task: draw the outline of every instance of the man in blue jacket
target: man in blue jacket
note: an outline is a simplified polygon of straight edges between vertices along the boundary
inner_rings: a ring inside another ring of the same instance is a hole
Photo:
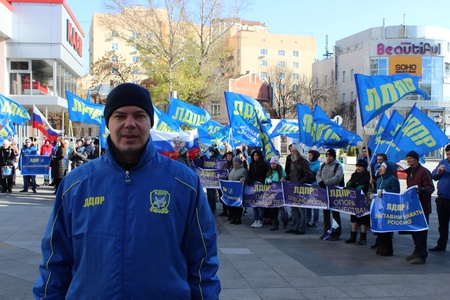
[[[429,251],[439,251],[437,252],[446,251],[446,246],[447,246],[449,226],[450,216],[450,144],[445,147],[446,154],[446,158],[440,161],[436,168],[432,173],[432,179],[438,181],[437,188],[437,192],[438,196],[435,200],[439,226],[438,228],[439,234],[439,238],[435,247],[429,249]]]
[[[154,117],[153,105],[147,90],[135,84],[124,83],[112,90],[108,96],[104,112],[105,121],[110,131],[107,152],[100,157],[71,171],[62,181],[57,191],[54,208],[42,241],[43,260],[39,269],[40,273],[33,290],[36,299],[218,299],[220,291],[220,282],[218,277],[217,238],[214,220],[198,177],[190,168],[156,152],[150,133]]]

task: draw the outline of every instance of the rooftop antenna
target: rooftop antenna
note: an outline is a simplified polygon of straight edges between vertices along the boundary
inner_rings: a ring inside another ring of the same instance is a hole
[[[334,53],[329,52],[328,45],[328,35],[326,35],[326,42],[325,49],[326,53],[323,55],[325,59],[326,58],[331,58],[333,54]]]

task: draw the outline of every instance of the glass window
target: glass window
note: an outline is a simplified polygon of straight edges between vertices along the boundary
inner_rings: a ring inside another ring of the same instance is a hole
[[[212,101],[210,105],[210,111],[211,117],[219,117],[220,115],[220,102],[218,101]]]
[[[33,61],[19,62],[13,61],[10,65],[11,68],[10,73],[10,94],[15,95],[57,95],[54,89],[55,85],[54,84],[53,76],[54,60],[31,60]],[[21,71],[22,68],[25,71]],[[30,68],[30,70],[26,69]]]
[[[285,50],[278,50],[278,56],[285,56]]]
[[[299,67],[299,62],[293,62],[293,68],[298,69]]]
[[[445,78],[450,79],[450,63],[445,63]]]
[[[278,67],[283,68],[285,67],[285,62],[283,61],[279,61],[278,63]]]
[[[350,80],[353,81],[354,79],[354,69],[351,69],[351,72],[350,77],[351,75]]]
[[[389,75],[389,69],[388,71],[389,63],[389,58],[385,57],[381,57],[377,58],[372,58],[370,61],[370,75]]]
[[[111,48],[113,50],[118,50],[118,43],[112,43]]]
[[[133,63],[137,63],[139,61],[139,57],[138,56],[134,56],[133,55],[132,60]]]
[[[299,74],[297,73],[293,73],[293,78],[294,80],[298,80],[299,78]]]
[[[132,52],[136,52],[137,50],[137,46],[135,45],[130,46],[132,47]]]
[[[134,39],[138,39],[139,38],[139,34],[137,32],[133,32],[132,35]]]
[[[263,66],[267,67],[268,65],[268,61],[266,60],[260,60],[260,65]]]
[[[261,55],[267,55],[268,54],[268,50],[266,49],[261,49],[260,52]]]
[[[268,77],[268,72],[262,72],[261,71],[260,76],[262,79],[267,79]]]
[[[295,57],[299,57],[299,51],[294,50],[293,52],[293,56]]]
[[[277,74],[278,79],[284,79],[285,77],[285,73],[280,72],[280,73]]]
[[[346,78],[345,77],[346,73],[344,70],[342,73],[342,82],[345,82]]]
[[[118,56],[115,55],[111,57],[111,60],[114,61],[118,61]]]

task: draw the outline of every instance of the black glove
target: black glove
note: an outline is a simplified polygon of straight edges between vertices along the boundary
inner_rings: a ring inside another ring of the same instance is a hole
[[[325,181],[321,181],[317,184],[322,188],[326,188],[326,186],[324,182]]]

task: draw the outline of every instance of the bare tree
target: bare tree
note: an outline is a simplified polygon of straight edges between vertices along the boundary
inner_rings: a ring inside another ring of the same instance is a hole
[[[124,58],[119,55],[116,55],[113,51],[105,54],[102,58],[98,60],[91,65],[90,88],[91,93],[90,96],[94,101],[94,103],[99,103],[104,104],[105,98],[101,96],[104,91],[112,88],[118,84],[124,82],[134,82],[137,78],[135,74],[134,66],[127,64]]]
[[[231,51],[225,47],[225,34],[230,30],[239,11],[243,8],[247,1],[221,0],[162,0],[158,1],[150,0],[143,1],[133,0],[112,0],[107,2],[106,6],[109,12],[117,14],[104,25],[110,28],[118,28],[123,34],[119,37],[134,45],[140,54],[142,66],[149,79],[153,84],[150,88],[157,103],[166,103],[168,99],[168,91],[178,90],[179,96],[189,102],[199,105],[210,96],[225,78],[231,55]]]

